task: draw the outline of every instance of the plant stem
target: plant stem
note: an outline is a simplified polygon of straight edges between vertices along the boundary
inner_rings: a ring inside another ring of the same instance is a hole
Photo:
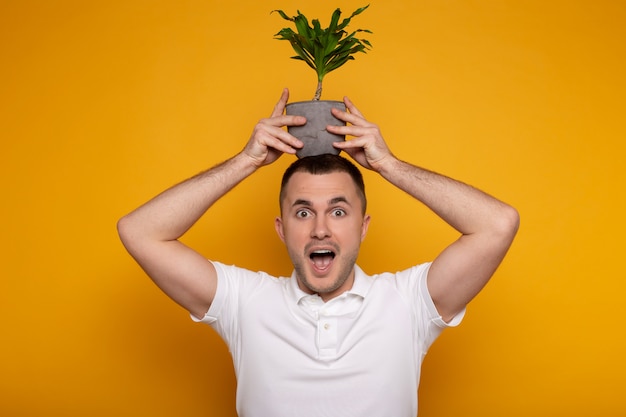
[[[321,97],[322,91],[322,82],[320,81],[318,81],[317,89],[316,90],[315,95],[313,98],[314,101],[319,101]]]

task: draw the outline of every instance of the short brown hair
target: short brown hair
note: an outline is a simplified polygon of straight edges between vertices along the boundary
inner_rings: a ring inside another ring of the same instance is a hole
[[[323,154],[321,155],[309,156],[301,158],[292,163],[285,171],[282,178],[279,198],[279,202],[282,210],[282,203],[284,196],[284,191],[293,174],[297,172],[303,172],[315,175],[327,174],[337,172],[344,172],[350,175],[357,189],[357,193],[362,201],[362,212],[365,214],[367,202],[363,177],[359,169],[351,162],[345,158],[338,155],[330,154]]]

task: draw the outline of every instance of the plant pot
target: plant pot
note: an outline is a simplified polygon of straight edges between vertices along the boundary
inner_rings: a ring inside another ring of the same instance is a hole
[[[292,126],[288,127],[289,133],[301,140],[305,144],[296,154],[299,159],[308,156],[326,154],[333,154],[338,155],[341,151],[333,147],[333,142],[345,141],[345,136],[333,134],[326,130],[326,126],[330,125],[339,126],[345,125],[344,122],[334,117],[331,112],[331,108],[337,108],[343,111],[347,109],[342,101],[327,101],[323,100],[317,101],[311,101],[295,102],[286,105],[286,115],[294,115],[303,116],[307,119],[307,123],[302,126]]]

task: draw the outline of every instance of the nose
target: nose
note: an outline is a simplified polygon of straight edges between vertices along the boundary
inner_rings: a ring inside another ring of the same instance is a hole
[[[311,232],[311,237],[319,239],[329,238],[331,234],[325,216],[318,216],[313,224],[313,228]]]

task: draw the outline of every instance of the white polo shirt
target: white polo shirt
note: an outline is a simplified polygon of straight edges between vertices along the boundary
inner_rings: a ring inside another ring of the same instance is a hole
[[[417,392],[422,361],[429,347],[445,327],[458,325],[464,312],[447,324],[441,319],[427,290],[426,277],[430,264],[423,264],[400,272],[368,276],[357,265],[353,289],[325,303],[316,295],[308,295],[299,289],[295,276],[276,278],[262,272],[255,272],[214,262],[218,275],[218,284],[215,299],[202,321],[212,326],[227,343],[233,359],[237,381],[237,410],[240,417],[414,417],[417,413]]]

